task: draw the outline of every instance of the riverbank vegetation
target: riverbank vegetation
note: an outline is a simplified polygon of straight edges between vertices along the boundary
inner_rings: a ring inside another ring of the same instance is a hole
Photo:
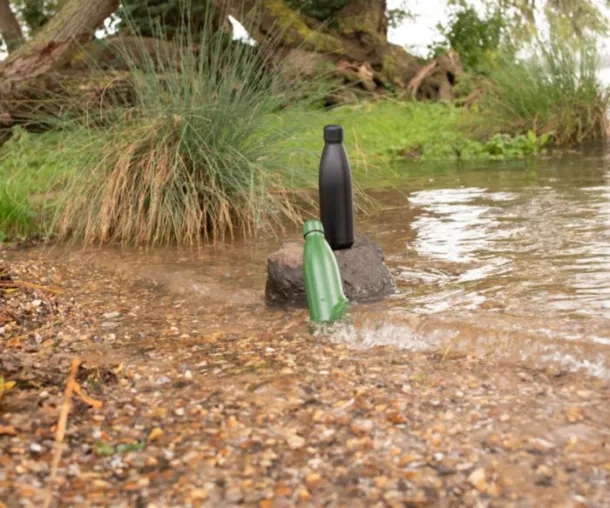
[[[278,63],[277,54],[264,47],[231,42],[211,17],[168,38],[132,37],[124,44],[113,42],[113,58],[123,66],[96,96],[96,107],[84,109],[74,102],[50,119],[36,119],[48,123],[44,133],[29,132],[29,122],[11,127],[12,137],[0,147],[0,239],[34,234],[89,244],[191,244],[253,234],[262,229],[301,220],[300,207],[315,186],[322,127],[330,122],[343,124],[357,184],[366,188],[409,176],[399,161],[470,160],[501,160],[536,156],[551,147],[568,146],[607,136],[608,94],[597,80],[598,60],[592,38],[551,35],[551,40],[528,42],[526,56],[520,56],[501,15],[496,11],[484,18],[465,5],[443,31],[446,42],[431,49],[430,60],[420,63],[406,87],[394,87],[382,81],[384,77],[366,66],[342,68],[339,81],[336,69],[325,60],[306,58],[298,70]],[[422,90],[434,89],[435,71],[448,68],[442,59],[457,49],[464,65],[449,80],[453,85],[450,94],[423,101]],[[284,33],[275,35],[274,43],[283,41]]]

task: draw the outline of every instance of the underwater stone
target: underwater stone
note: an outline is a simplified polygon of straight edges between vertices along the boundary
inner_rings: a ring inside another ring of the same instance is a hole
[[[352,302],[361,303],[378,301],[392,294],[395,290],[394,281],[389,270],[385,264],[382,250],[379,244],[363,234],[356,234],[353,246],[349,249],[333,251],[339,267],[345,296]],[[307,307],[302,268],[304,241],[283,241],[280,249],[269,256],[266,288],[265,293],[267,304],[279,306]]]

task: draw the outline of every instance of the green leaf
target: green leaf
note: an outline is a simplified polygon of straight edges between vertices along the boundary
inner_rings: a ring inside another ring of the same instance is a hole
[[[138,443],[121,444],[117,446],[117,451],[120,453],[127,453],[131,451],[137,451],[142,450],[145,446],[146,443],[143,441],[136,442]]]
[[[98,456],[104,457],[105,456],[110,456],[115,454],[116,450],[113,446],[107,443],[102,442],[94,443],[94,453]]]

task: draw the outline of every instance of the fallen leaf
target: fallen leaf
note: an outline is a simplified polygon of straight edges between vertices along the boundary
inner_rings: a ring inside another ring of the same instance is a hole
[[[151,441],[155,440],[163,435],[164,433],[162,429],[158,427],[155,427],[150,433],[147,440]]]
[[[199,339],[202,343],[214,343],[218,341],[220,339],[224,338],[225,334],[224,332],[220,331],[216,332],[214,332]]]
[[[375,476],[374,481],[376,486],[381,489],[385,489],[389,481],[388,477],[384,476]]]
[[[312,497],[311,493],[304,487],[301,487],[298,492],[298,496],[301,501],[306,501],[311,499]]]
[[[280,483],[275,489],[274,494],[279,497],[288,496],[289,496],[293,493],[292,488],[284,483]]]
[[[387,419],[391,422],[396,424],[405,423],[406,419],[402,414],[398,413],[393,413],[389,415],[388,415]]]
[[[16,432],[13,426],[12,425],[6,426],[0,425],[0,435],[6,435],[15,436]]]
[[[135,451],[142,450],[145,446],[145,442],[142,441],[142,442],[123,444],[118,445],[116,449],[119,453],[126,453],[131,451]]]
[[[413,462],[422,458],[418,455],[414,453],[408,453],[410,454],[403,455],[399,460],[399,465],[402,467],[406,466],[412,462]]]
[[[202,488],[198,488],[196,489],[192,489],[189,495],[189,500],[192,501],[199,500],[203,500],[207,499],[208,495],[208,493],[206,489]]]
[[[567,413],[568,422],[573,423],[584,420],[584,416],[581,408],[579,407],[569,407]]]
[[[0,376],[0,397],[1,399],[4,394],[4,393],[8,391],[14,387],[16,383],[13,381],[5,381],[4,377]]]
[[[322,483],[323,480],[321,475],[317,473],[310,473],[306,476],[305,481],[306,483],[309,488],[314,488],[318,486]]]

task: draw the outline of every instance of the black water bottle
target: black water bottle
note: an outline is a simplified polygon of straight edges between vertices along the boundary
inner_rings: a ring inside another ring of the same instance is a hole
[[[319,173],[319,195],[321,222],[323,223],[326,239],[333,250],[346,249],[351,247],[354,242],[354,230],[352,184],[351,168],[343,142],[343,128],[338,125],[329,125],[324,128],[324,138],[325,144],[321,158]]]

